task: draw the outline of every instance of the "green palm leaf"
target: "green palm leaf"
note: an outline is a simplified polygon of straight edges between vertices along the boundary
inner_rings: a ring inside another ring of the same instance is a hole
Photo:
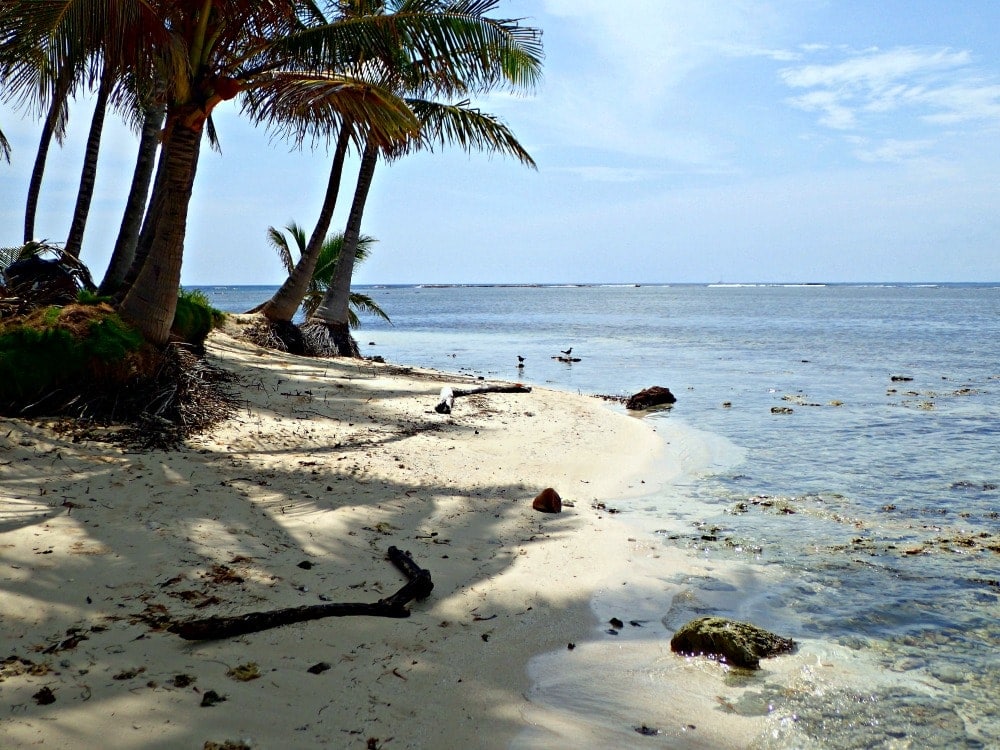
[[[326,238],[320,250],[318,261],[301,306],[302,312],[307,320],[315,313],[329,287],[344,240],[344,233],[335,233]],[[307,237],[304,229],[295,222],[289,222],[283,232],[272,226],[267,229],[268,242],[277,252],[284,268],[290,274],[297,261],[293,254],[293,247],[289,242],[285,232],[290,235],[294,243],[294,251],[300,258],[307,245]],[[375,316],[391,323],[390,316],[369,296],[352,291],[350,300],[351,310],[351,327],[359,327],[360,321],[354,310]],[[355,266],[369,257],[376,239],[367,235],[359,237]]]

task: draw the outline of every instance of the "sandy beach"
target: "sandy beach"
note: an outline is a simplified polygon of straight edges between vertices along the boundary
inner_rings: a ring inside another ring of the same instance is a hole
[[[277,354],[218,331],[209,341],[209,361],[237,374],[237,415],[176,451],[143,453],[60,436],[45,426],[7,419],[0,422],[0,642],[2,649],[0,738],[4,747],[202,748],[208,742],[256,747],[507,747],[529,727],[546,724],[546,710],[528,701],[530,658],[586,639],[596,629],[591,596],[647,546],[599,504],[644,493],[665,475],[663,444],[646,422],[613,412],[595,399],[541,389],[526,393],[460,397],[451,416],[433,412],[442,385],[470,386],[462,377],[369,362],[314,360]],[[151,624],[212,615],[234,615],[331,601],[371,602],[395,592],[406,580],[385,558],[391,544],[408,551],[434,577],[431,597],[412,604],[409,619],[339,616],[223,640],[188,642]],[[559,516],[531,510],[534,495],[551,485],[567,505]]]

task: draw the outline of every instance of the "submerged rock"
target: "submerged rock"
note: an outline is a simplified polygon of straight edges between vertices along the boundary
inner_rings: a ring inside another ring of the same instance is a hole
[[[686,655],[705,655],[718,657],[722,661],[736,666],[754,669],[759,668],[759,659],[791,651],[795,645],[792,639],[784,638],[754,625],[719,617],[708,616],[693,620],[679,629],[671,640],[671,650]]]
[[[676,398],[667,387],[654,386],[643,390],[633,395],[626,400],[625,407],[630,410],[640,410],[663,404],[672,404],[676,402]]]

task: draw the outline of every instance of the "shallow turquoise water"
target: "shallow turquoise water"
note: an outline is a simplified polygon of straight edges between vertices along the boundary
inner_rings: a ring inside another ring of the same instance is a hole
[[[739,589],[731,593],[730,613],[767,616],[796,639],[818,639],[851,649],[901,680],[890,688],[786,696],[778,686],[761,685],[760,694],[776,721],[776,730],[760,741],[763,747],[1000,747],[1000,724],[993,705],[1000,692],[1000,309],[1000,285],[684,287],[407,287],[366,289],[393,318],[394,326],[367,321],[357,336],[363,352],[394,361],[591,393],[628,394],[653,384],[668,386],[679,398],[674,408],[647,417],[695,426],[732,442],[741,456],[623,511],[668,544],[700,557],[774,567],[775,579],[761,600],[743,601]],[[269,289],[205,288],[218,307],[240,312],[267,297]],[[698,602],[684,606],[665,602],[662,623],[669,631],[698,610]],[[712,587],[712,581],[687,582],[664,575],[664,587]],[[552,358],[571,346],[579,361],[568,365]]]

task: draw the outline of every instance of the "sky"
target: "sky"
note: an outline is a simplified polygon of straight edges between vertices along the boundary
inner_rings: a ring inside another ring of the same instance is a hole
[[[417,154],[378,167],[362,230],[378,239],[370,259],[354,272],[357,284],[444,283],[687,283],[1000,281],[1000,7],[995,0],[638,0],[623,4],[597,0],[507,0],[496,14],[542,29],[546,55],[542,82],[528,95],[493,94],[475,104],[504,120],[538,164],[534,171],[508,158],[451,150]],[[280,284],[284,273],[265,231],[295,221],[311,229],[319,212],[332,158],[323,145],[302,151],[246,124],[231,101],[214,111],[222,154],[203,149],[189,218],[182,284]],[[134,165],[136,136],[109,117],[83,255],[97,279],[105,272]],[[49,158],[37,227],[37,237],[62,242],[68,231],[91,113],[83,100],[71,112],[69,137]],[[20,244],[26,187],[37,145],[39,122],[0,106],[0,127],[15,148],[11,164],[0,163],[0,246]],[[343,229],[357,168],[356,159],[349,164],[333,228]]]

